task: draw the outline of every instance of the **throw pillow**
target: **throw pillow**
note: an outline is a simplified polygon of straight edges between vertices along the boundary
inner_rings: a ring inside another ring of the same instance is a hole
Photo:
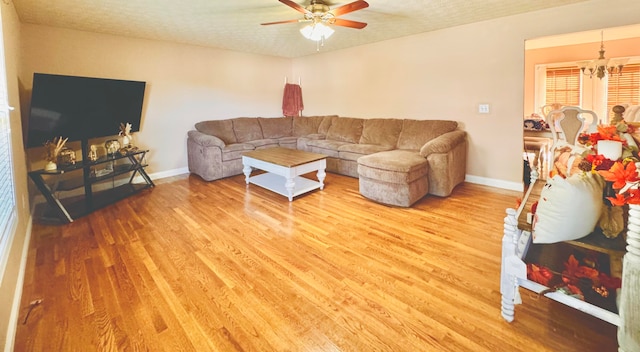
[[[586,236],[593,231],[599,219],[603,203],[603,181],[600,176],[590,173],[580,173],[564,178],[557,175],[548,180],[541,193],[532,226],[533,243],[553,243],[578,239]]]

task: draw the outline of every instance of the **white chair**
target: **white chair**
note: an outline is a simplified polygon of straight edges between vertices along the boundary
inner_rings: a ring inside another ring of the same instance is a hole
[[[591,133],[595,133],[597,130],[598,119],[596,113],[590,110],[585,110],[575,106],[567,106],[560,109],[550,111],[547,118],[553,137],[552,150],[560,143],[563,142],[570,145],[578,145],[577,141],[580,134],[584,132]]]

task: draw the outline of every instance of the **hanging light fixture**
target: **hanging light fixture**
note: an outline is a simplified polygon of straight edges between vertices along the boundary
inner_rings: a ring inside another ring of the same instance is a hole
[[[598,58],[590,61],[582,61],[577,63],[584,75],[588,75],[591,79],[595,75],[601,80],[607,74],[612,75],[617,74],[621,74],[624,65],[629,59],[610,60],[605,58],[605,51],[603,41],[603,31],[601,31],[601,45]]]
[[[318,42],[319,41],[323,41],[331,36],[335,31],[327,25],[319,21],[313,23],[308,25],[300,29],[301,34],[306,38],[310,40]]]

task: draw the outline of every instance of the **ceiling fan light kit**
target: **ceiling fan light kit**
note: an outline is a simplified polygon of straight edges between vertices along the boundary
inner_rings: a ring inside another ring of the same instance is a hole
[[[304,7],[290,0],[278,0],[282,3],[290,7],[304,15],[303,19],[262,23],[262,25],[266,25],[303,22],[312,22],[300,29],[301,34],[308,39],[319,43],[330,37],[334,32],[330,25],[344,26],[349,28],[360,29],[366,27],[367,23],[350,20],[338,19],[337,17],[348,13],[363,9],[370,5],[364,0],[358,0],[338,7],[332,10],[321,0],[311,0],[308,6]]]
[[[318,23],[310,24],[300,29],[301,34],[306,38],[310,40],[318,42],[318,41],[322,41],[330,37],[335,31],[332,28],[320,22]]]

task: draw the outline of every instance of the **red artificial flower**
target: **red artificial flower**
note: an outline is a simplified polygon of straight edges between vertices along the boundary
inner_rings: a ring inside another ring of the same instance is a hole
[[[618,278],[611,277],[604,273],[600,273],[598,277],[599,283],[603,286],[608,289],[616,289],[621,288],[621,280],[622,279]]]
[[[615,162],[613,166],[608,170],[601,170],[597,172],[607,181],[613,182],[613,189],[620,189],[624,187],[628,182],[635,182],[639,180],[636,170],[635,162],[627,162],[626,168],[622,162]]]
[[[618,194],[615,195],[615,197],[606,197],[606,199],[608,199],[613,206],[622,206],[626,204],[628,200],[624,195],[618,193]],[[640,199],[638,199],[639,200],[640,202]]]
[[[576,284],[579,278],[587,278],[592,281],[597,279],[600,273],[595,269],[580,265],[577,259],[572,255],[568,258],[568,261],[564,263],[565,269],[562,274],[563,276],[563,281],[570,284]]]
[[[554,275],[552,271],[545,267],[532,264],[527,264],[527,275],[528,279],[543,285],[548,286],[550,281]]]
[[[640,204],[640,190],[638,189],[630,189],[625,193],[627,193],[626,202],[628,204],[636,204],[636,205]]]

